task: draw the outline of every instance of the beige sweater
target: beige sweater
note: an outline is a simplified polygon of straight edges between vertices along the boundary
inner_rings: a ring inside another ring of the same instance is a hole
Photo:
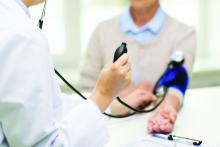
[[[88,46],[85,62],[82,67],[79,84],[82,90],[91,90],[95,86],[96,80],[98,76],[104,65],[113,61],[114,52],[119,45],[123,42],[127,43],[128,52],[133,72],[135,78],[139,78],[140,81],[150,82],[154,84],[165,70],[169,61],[170,61],[170,56],[173,51],[183,51],[185,58],[185,66],[191,75],[192,68],[194,61],[195,52],[196,48],[196,36],[195,31],[191,28],[166,15],[165,18],[165,23],[158,37],[149,43],[143,44],[136,41],[125,36],[121,29],[119,25],[120,16],[107,21],[103,22],[97,26],[92,36]]]

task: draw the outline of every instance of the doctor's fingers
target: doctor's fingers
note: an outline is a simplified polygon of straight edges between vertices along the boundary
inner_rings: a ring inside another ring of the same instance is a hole
[[[114,64],[117,66],[119,66],[119,67],[124,65],[128,63],[129,59],[128,54],[126,53],[122,55]]]
[[[127,81],[127,85],[128,87],[131,83],[132,76],[131,75],[131,71],[127,72],[127,74],[125,76],[125,80]]]
[[[131,71],[131,65],[128,61],[126,64],[121,67],[121,72],[123,73],[127,73]]]
[[[131,80],[131,68],[129,63],[126,64],[120,67],[113,65],[112,71],[116,73],[122,77],[123,77],[127,80]]]
[[[112,72],[116,72],[122,75],[125,74],[126,74],[131,71],[131,66],[129,62],[127,62],[123,65],[118,64],[114,63],[113,62],[111,69],[112,67]]]

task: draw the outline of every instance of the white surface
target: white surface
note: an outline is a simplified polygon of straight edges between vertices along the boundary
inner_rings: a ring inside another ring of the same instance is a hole
[[[220,116],[219,117],[220,111],[220,87],[216,87],[214,88],[207,88],[201,89],[189,90],[186,95],[183,107],[179,113],[178,117],[173,134],[201,140],[206,144],[217,147],[220,147]],[[108,123],[108,127],[110,135],[110,139],[106,147],[119,147],[135,141],[141,138],[147,134],[147,121],[150,114],[141,114],[143,115],[138,115],[123,119],[110,119]]]

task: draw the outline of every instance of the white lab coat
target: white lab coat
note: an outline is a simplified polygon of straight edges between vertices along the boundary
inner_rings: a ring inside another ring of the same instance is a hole
[[[38,27],[32,23],[27,15],[15,0],[0,0],[0,146],[21,147],[28,147],[32,146],[41,147],[57,146],[62,147],[103,147],[107,140],[106,118],[101,113],[95,103],[90,100],[85,101],[76,106],[74,98],[61,94],[56,79],[48,46],[47,40]]]

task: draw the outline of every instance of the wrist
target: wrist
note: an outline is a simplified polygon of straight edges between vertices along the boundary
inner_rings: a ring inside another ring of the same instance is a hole
[[[106,95],[108,94],[103,93],[96,89],[92,92],[91,99],[92,100],[97,104],[97,105],[100,109],[101,112],[104,112],[106,110],[113,100],[112,96]]]
[[[159,110],[164,108],[171,107],[177,111],[179,110],[180,106],[180,102],[178,98],[174,95],[170,94],[167,94],[164,100],[160,106],[158,108]]]
[[[125,115],[129,114],[129,109],[120,103],[115,99],[112,103],[111,106],[112,110],[112,114],[115,115]]]

